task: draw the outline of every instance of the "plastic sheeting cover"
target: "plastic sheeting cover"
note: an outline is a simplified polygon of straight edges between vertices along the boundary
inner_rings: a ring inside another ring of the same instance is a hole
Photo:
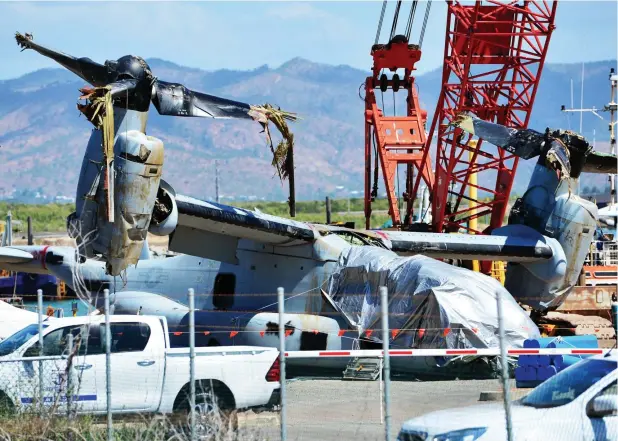
[[[490,348],[499,346],[496,296],[500,295],[503,301],[504,324],[507,347],[523,347],[524,339],[540,337],[537,327],[509,293],[498,281],[486,275],[450,265],[424,256],[400,257],[393,252],[375,247],[352,247],[341,255],[337,269],[330,278],[327,293],[337,308],[358,331],[360,336],[370,329],[374,330],[369,339],[381,343],[381,326],[379,286],[388,287],[389,309],[389,329],[405,329],[391,339],[394,347],[429,348]]]

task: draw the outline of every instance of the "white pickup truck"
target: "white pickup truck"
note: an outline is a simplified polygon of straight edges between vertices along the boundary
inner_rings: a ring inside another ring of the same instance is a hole
[[[39,365],[43,372],[44,403],[55,403],[57,411],[66,410],[67,402],[78,413],[105,413],[107,404],[106,384],[105,324],[103,316],[87,316],[57,319],[44,324],[42,352],[38,342],[38,324],[29,325],[0,343],[0,405],[18,410],[33,403],[39,396]],[[189,348],[170,348],[167,323],[164,317],[115,315],[110,317],[111,341],[111,408],[113,413],[159,413],[168,414],[188,411],[190,383]],[[196,407],[202,410],[214,395],[221,409],[267,408],[279,404],[280,379],[279,374],[278,351],[272,348],[244,346],[228,347],[200,347],[195,349]],[[67,342],[69,333],[73,334],[75,342],[70,381],[66,376],[68,359]],[[67,393],[66,384],[72,385],[73,394]]]

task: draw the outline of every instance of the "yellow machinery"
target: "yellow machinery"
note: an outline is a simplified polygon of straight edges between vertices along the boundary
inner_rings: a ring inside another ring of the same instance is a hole
[[[470,174],[469,183],[469,194],[470,200],[469,204],[471,209],[476,207],[477,193],[477,177],[476,173]],[[474,234],[473,231],[478,231],[478,220],[475,216],[469,220],[468,228],[469,227],[471,233]],[[472,149],[469,152],[469,158],[471,165],[473,162],[473,153],[476,147],[477,141],[475,140],[470,140],[468,144]],[[477,272],[480,271],[480,264],[478,260],[472,260],[472,269]],[[471,210],[469,215],[473,216],[476,214],[476,210]]]
[[[503,285],[505,281],[505,262],[499,261],[492,261],[491,276],[497,280]],[[477,197],[477,177],[476,173],[470,174],[469,183],[469,188],[470,208],[473,209],[478,204],[476,203]],[[471,234],[477,234],[473,232],[478,230],[478,218],[473,218],[469,220],[468,227]],[[473,154],[478,140],[470,140],[468,144],[471,148],[469,151],[469,156],[470,162],[472,162]],[[480,264],[478,260],[472,261],[472,271],[480,271]],[[477,214],[475,210],[470,210],[471,215]]]

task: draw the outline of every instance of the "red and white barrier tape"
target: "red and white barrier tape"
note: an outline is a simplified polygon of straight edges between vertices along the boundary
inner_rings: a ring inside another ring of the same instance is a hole
[[[482,356],[500,356],[500,348],[485,348],[483,349],[396,349],[389,350],[389,355],[395,357],[449,356],[471,355]],[[286,351],[285,356],[290,358],[362,357],[383,357],[383,350],[328,350],[326,351]],[[611,349],[593,348],[561,348],[529,349],[507,349],[507,355],[593,355],[604,354]]]

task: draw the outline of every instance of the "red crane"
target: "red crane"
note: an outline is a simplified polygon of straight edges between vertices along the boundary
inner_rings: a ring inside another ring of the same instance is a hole
[[[431,230],[437,232],[456,232],[462,229],[475,233],[486,233],[502,225],[515,175],[518,159],[502,149],[483,144],[482,139],[474,143],[458,129],[452,130],[447,124],[461,111],[471,111],[483,119],[518,128],[527,127],[554,24],[557,2],[539,1],[501,1],[485,0],[469,4],[458,1],[447,1],[447,15],[442,87],[427,139],[422,134],[405,138],[408,143],[392,144],[392,137],[383,135],[390,124],[395,130],[416,127],[423,118],[413,86],[415,80],[409,74],[420,57],[420,43],[417,51],[405,41],[409,57],[394,55],[404,52],[401,43],[391,40],[389,45],[373,47],[374,69],[366,84],[365,213],[368,228],[371,214],[371,142],[374,141],[381,162],[389,203],[389,211],[394,227],[410,228],[414,199],[423,180],[430,190],[432,213]],[[385,84],[395,92],[396,75],[383,81],[376,73],[383,67],[393,71],[402,67],[406,73],[403,82],[412,99],[408,99],[408,115],[393,120],[383,116],[376,104],[372,89]],[[406,191],[403,196],[407,203],[406,214],[402,223],[393,184],[393,171],[399,163],[407,163]],[[470,231],[468,221],[489,215],[489,227],[482,231]],[[472,173],[478,175],[477,198],[473,200],[466,195]],[[395,147],[408,147],[407,156],[395,156]],[[431,146],[434,139],[436,164],[433,173]],[[397,3],[394,24],[395,28],[401,2]],[[418,169],[415,179],[410,176]]]
[[[421,57],[420,45],[409,44],[411,28],[418,1],[412,4],[405,35],[395,35],[397,20],[402,2],[398,0],[388,45],[377,44],[387,2],[384,1],[376,40],[371,52],[373,59],[372,75],[366,79],[365,86],[365,206],[366,228],[370,228],[371,204],[377,196],[378,178],[378,163],[382,166],[383,179],[389,204],[389,212],[395,225],[401,225],[402,221],[399,208],[399,198],[396,192],[397,169],[400,164],[406,165],[407,171],[406,188],[404,199],[408,202],[403,223],[410,224],[413,200],[412,193],[412,173],[417,170],[419,178],[424,180],[429,187],[433,186],[434,178],[433,171],[424,153],[427,142],[426,130],[427,112],[420,107],[412,73]],[[400,116],[392,115],[386,116],[378,106],[375,93],[378,89],[383,93],[390,89],[394,94],[405,91],[406,114]],[[374,172],[372,177],[372,149],[375,156]],[[389,79],[384,70],[395,72]],[[403,70],[403,79],[398,75],[397,70]],[[429,12],[429,6],[426,10],[426,18]]]

